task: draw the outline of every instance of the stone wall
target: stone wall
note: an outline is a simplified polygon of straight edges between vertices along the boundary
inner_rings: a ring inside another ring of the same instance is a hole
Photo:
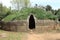
[[[51,20],[38,20],[36,26],[36,31],[38,32],[42,31],[46,31],[57,30],[59,27],[60,29],[60,23],[55,22],[57,21]]]
[[[8,31],[26,31],[26,23],[27,25],[26,21],[12,21],[10,22],[0,22],[1,24],[1,29]]]
[[[0,27],[1,25],[0,29],[6,30],[9,31],[18,31],[16,32],[20,31],[24,31],[24,32],[28,31],[29,27],[27,23],[29,23],[25,20],[19,20],[21,21],[17,21],[5,22],[0,22]],[[56,21],[50,20],[37,20],[35,31],[47,30],[56,29],[58,27],[60,27],[60,24],[55,22]]]

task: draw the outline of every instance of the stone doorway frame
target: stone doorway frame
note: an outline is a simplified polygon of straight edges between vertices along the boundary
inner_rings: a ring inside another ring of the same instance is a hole
[[[27,30],[31,30],[33,29],[29,29],[29,20],[31,15],[33,15],[35,22],[35,28],[36,30],[36,26],[37,20],[34,14],[32,13],[30,13],[27,19]]]

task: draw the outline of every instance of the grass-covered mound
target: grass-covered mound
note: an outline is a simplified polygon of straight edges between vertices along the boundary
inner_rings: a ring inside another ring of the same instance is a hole
[[[13,12],[9,15],[3,19],[1,20],[7,22],[14,20],[23,20],[27,19],[28,15],[31,13],[35,15],[37,19],[55,19],[57,17],[51,13],[53,12],[48,11],[48,12],[42,9],[38,8],[24,8],[19,11],[17,13],[16,10],[13,14]]]

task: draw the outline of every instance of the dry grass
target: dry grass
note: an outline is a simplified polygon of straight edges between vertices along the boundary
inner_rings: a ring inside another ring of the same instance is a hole
[[[22,33],[18,32],[9,32],[1,30],[0,31],[0,40],[21,40]]]
[[[53,30],[52,29],[54,28],[52,27],[53,28],[49,27],[41,27],[44,29],[37,28],[38,30],[37,31],[35,30],[34,29],[35,32],[31,31],[27,32],[12,32],[0,30],[0,40],[60,40],[60,27],[57,28],[59,29]],[[39,31],[42,30],[43,30],[43,33],[39,32],[41,33],[37,32],[39,33],[36,32]],[[52,31],[48,31],[47,30],[50,30]],[[48,32],[44,32],[46,31],[47,31]],[[59,31],[59,32],[58,33],[58,31]]]

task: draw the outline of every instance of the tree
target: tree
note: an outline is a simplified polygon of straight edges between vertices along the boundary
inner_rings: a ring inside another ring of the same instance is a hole
[[[49,5],[46,6],[46,11],[51,11],[52,9],[53,8]]]
[[[35,8],[37,8],[38,4],[35,4]]]
[[[28,6],[30,2],[30,0],[24,0],[25,7],[29,7]]]
[[[18,10],[19,10],[23,7],[27,7],[29,2],[29,0],[12,0],[11,2],[14,7]]]
[[[0,3],[0,21],[4,18],[8,11],[10,11],[9,8],[5,7],[7,6],[2,6],[4,5]]]
[[[60,9],[58,9],[55,14],[56,16],[57,14],[58,20],[59,22],[60,20]]]
[[[18,10],[20,9],[20,6],[21,2],[20,1],[22,0],[12,0],[11,2],[13,7]]]
[[[3,6],[0,2],[0,22],[2,18],[2,10]]]

